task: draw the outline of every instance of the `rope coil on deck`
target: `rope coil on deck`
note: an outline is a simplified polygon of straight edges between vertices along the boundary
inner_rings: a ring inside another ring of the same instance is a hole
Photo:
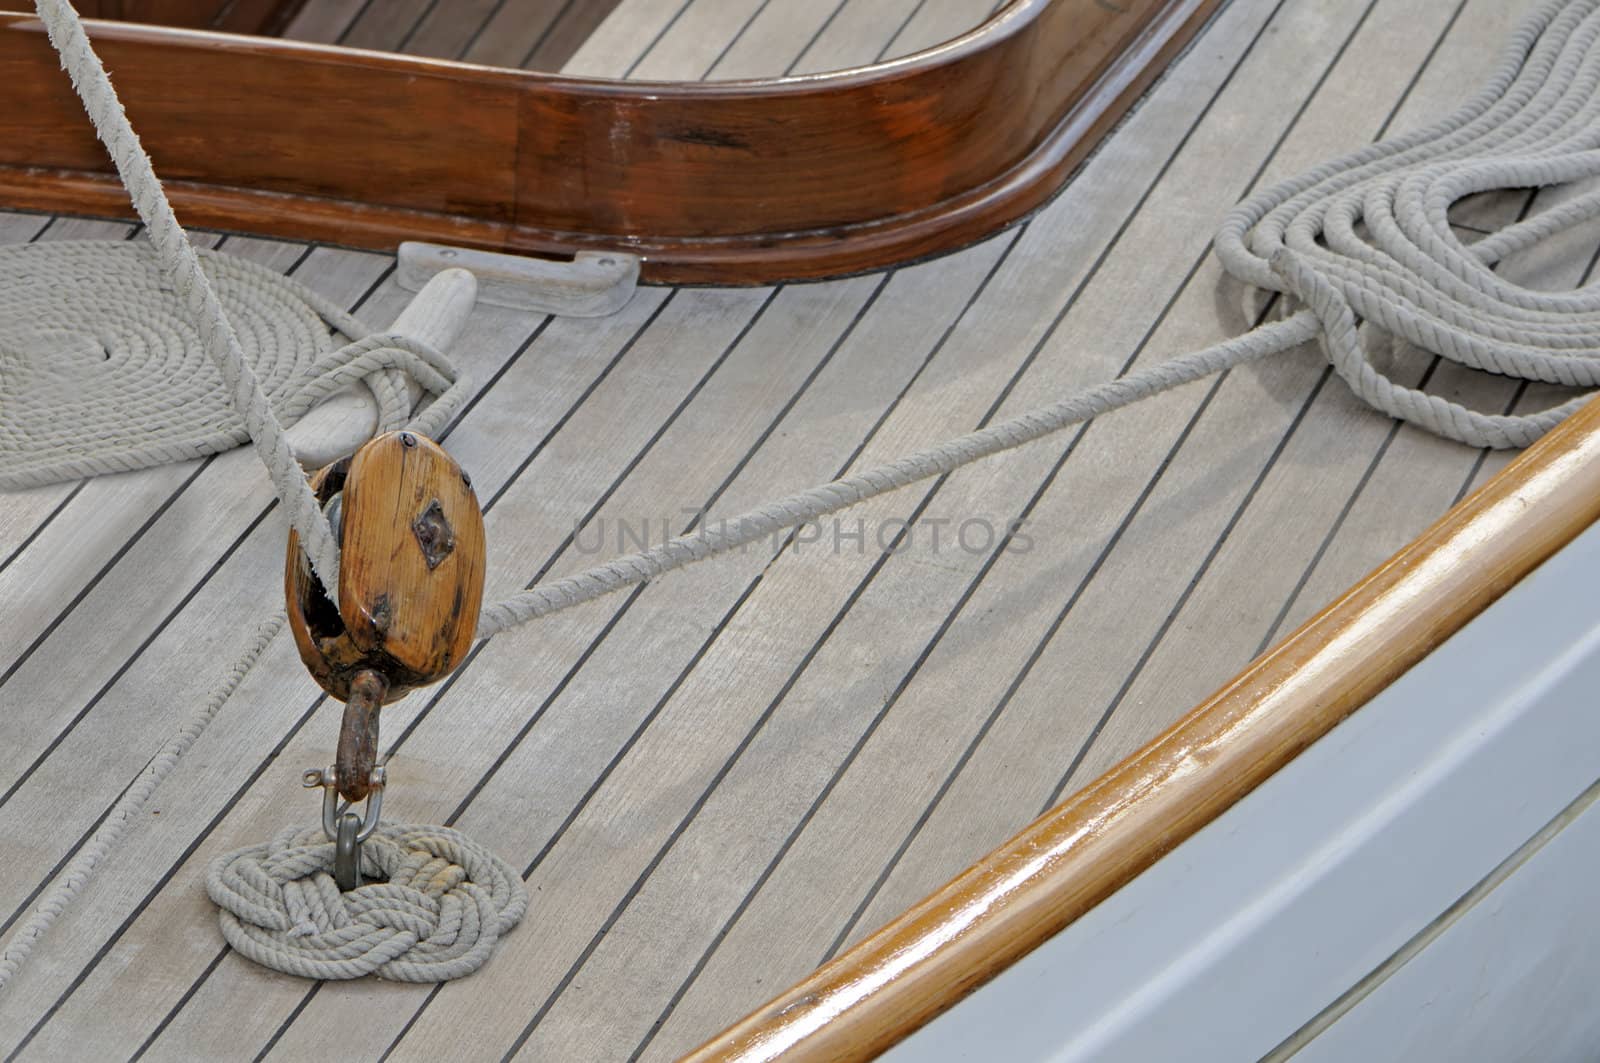
[[[1331,365],[1361,399],[1384,413],[1473,447],[1524,447],[1572,411],[1582,398],[1522,416],[1483,413],[1398,382],[1381,370],[1371,354],[1372,333],[1386,333],[1458,364],[1515,378],[1582,388],[1600,387],[1600,286],[1555,294],[1524,289],[1493,274],[1491,264],[1552,234],[1600,216],[1600,193],[1584,194],[1466,247],[1450,228],[1447,213],[1454,201],[1480,191],[1565,184],[1600,175],[1600,0],[1545,0],[1515,32],[1487,86],[1452,117],[1425,129],[1359,150],[1250,198],[1226,216],[1215,250],[1228,272],[1248,284],[1294,297],[1304,308],[1243,336],[1185,355],[899,459],[796,494],[665,544],[529,590],[485,608],[478,630],[482,636],[597,598],[910,484],[947,473],[1167,390],[1319,339]],[[324,895],[325,865],[291,834],[225,858],[212,870],[225,931],[240,950],[279,969],[336,978],[349,961],[391,977],[408,977],[422,961],[389,949],[405,935],[415,935],[407,949],[450,954],[425,977],[454,977],[485,957],[491,918],[474,891],[459,887],[477,906],[478,935],[458,949],[467,918],[467,901],[426,921],[414,896],[385,892],[337,908]],[[337,544],[288,449],[269,386],[259,379],[199,258],[188,242],[67,0],[36,0],[41,17],[145,224],[159,261],[265,466],[323,586],[337,587]],[[110,842],[98,835],[52,889],[52,902],[18,932],[29,947],[79,887]],[[396,857],[405,887],[423,895],[456,873],[424,861],[416,870]],[[478,863],[479,853],[460,848],[432,855],[501,884],[505,865]],[[197,734],[222,701],[215,698],[182,735]],[[499,907],[495,934],[515,923],[510,899]],[[291,934],[315,943],[312,955],[284,950]],[[0,965],[0,985],[16,968],[10,950]],[[118,802],[115,829],[132,813]],[[170,770],[175,756],[162,761],[153,782]]]
[[[0,489],[18,489],[186,460],[239,446],[250,439],[245,423],[230,402],[217,367],[205,357],[193,317],[165,278],[154,251],[142,243],[63,241],[28,244],[0,250]],[[448,396],[428,407],[427,422],[437,426],[453,411],[456,371],[442,355],[405,336],[374,332],[296,281],[244,259],[203,251],[197,253],[238,342],[240,357],[256,380],[271,414],[282,424],[292,424],[331,394],[358,381],[369,386],[378,402],[380,431],[402,428],[412,417],[403,373],[435,396]],[[351,341],[337,348],[330,327]]]
[[[527,888],[515,870],[484,847],[450,828],[392,825],[382,826],[361,848],[364,874],[381,880],[341,893],[333,878],[334,847],[319,828],[286,830],[269,843],[235,851],[212,862],[207,879],[207,892],[220,909],[222,934],[233,948],[254,961],[286,973],[314,979],[349,979],[372,975],[389,980],[428,983],[460,978],[483,965],[499,937],[518,924],[528,906]]]

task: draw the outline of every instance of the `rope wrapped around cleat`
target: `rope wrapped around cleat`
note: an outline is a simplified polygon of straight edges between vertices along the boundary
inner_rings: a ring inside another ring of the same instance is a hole
[[[212,862],[206,890],[221,910],[221,929],[228,943],[244,956],[279,971],[308,978],[338,980],[374,975],[387,980],[428,983],[456,979],[474,971],[488,958],[498,938],[519,923],[529,903],[522,877],[493,853],[448,827],[389,825],[380,827],[361,847],[363,875],[378,880],[341,893],[332,876],[335,847],[319,828],[286,830],[267,844],[241,849]]]

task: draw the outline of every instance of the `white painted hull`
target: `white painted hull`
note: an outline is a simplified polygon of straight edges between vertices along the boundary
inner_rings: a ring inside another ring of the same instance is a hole
[[[1591,1060],[1600,1055],[1600,1010],[1593,999],[1600,976],[1600,913],[1593,901],[1600,861],[1600,733],[1600,613],[1589,590],[1600,567],[1600,530],[1590,530],[1311,750],[1109,900],[890,1054],[898,1060],[1238,1060],[1295,1056],[1310,1060]]]

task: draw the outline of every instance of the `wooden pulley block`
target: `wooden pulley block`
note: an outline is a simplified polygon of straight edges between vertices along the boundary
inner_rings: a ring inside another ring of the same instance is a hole
[[[348,705],[340,741],[338,790],[351,801],[365,797],[377,739],[376,709],[413,689],[444,677],[463,659],[472,642],[482,600],[485,548],[482,514],[468,476],[440,446],[424,437],[405,431],[376,436],[353,455],[313,474],[312,491],[336,521],[341,557],[335,608],[301,552],[297,534],[290,531],[285,576],[289,624],[302,660],[323,689]]]

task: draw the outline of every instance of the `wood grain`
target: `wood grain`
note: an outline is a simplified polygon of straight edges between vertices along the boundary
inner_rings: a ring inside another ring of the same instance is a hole
[[[89,903],[48,942],[48,960],[0,1000],[1,1054],[81,978],[24,1056],[114,1054],[153,1037],[150,1055],[315,1055],[335,1041],[376,1057],[400,1038],[399,1055],[449,1054],[468,1042],[500,1055],[581,959],[573,985],[541,1020],[521,1058],[628,1058],[709,949],[712,958],[642,1057],[648,1063],[682,1052],[810,971],[951,773],[956,780],[859,925],[874,929],[1034,819],[1076,744],[1130,673],[1142,678],[1091,748],[1073,788],[1139,745],[1244,664],[1309,565],[1313,600],[1344,588],[1444,511],[1477,456],[1468,450],[1423,446],[1351,401],[1336,380],[1323,388],[1258,493],[1248,490],[1318,378],[1309,352],[1270,371],[1228,377],[1193,432],[1178,440],[1204,387],[1096,423],[1039,504],[1033,553],[1001,560],[958,616],[949,614],[982,558],[912,551],[891,561],[831,630],[866,567],[849,557],[737,557],[660,582],[612,628],[573,612],[488,647],[400,747],[391,815],[439,823],[464,806],[462,825],[520,866],[550,845],[537,877],[539,908],[479,977],[449,988],[415,1020],[426,986],[308,987],[211,950],[200,880],[211,857],[315,817],[296,773],[328,761],[340,716],[325,705],[283,745],[315,692],[287,639],[276,643],[199,755],[169,781],[118,899]],[[1247,66],[1228,74],[1275,4],[1240,0],[996,266],[1009,239],[896,274],[876,302],[821,298],[833,285],[786,288],[700,392],[695,383],[758,305],[763,293],[681,290],[568,423],[560,419],[668,292],[644,291],[620,318],[556,322],[502,377],[497,372],[537,322],[481,307],[458,354],[487,393],[448,441],[487,499],[511,481],[490,537],[499,594],[530,580],[601,497],[605,518],[673,515],[738,469],[726,513],[832,474],[866,436],[871,463],[977,422],[1083,277],[1092,279],[1010,394],[1016,410],[1119,371],[1258,166],[1270,182],[1373,138],[1457,4],[1381,0],[1348,50],[1338,51],[1365,4],[1284,5]],[[106,684],[111,691],[1,812],[7,896],[16,904],[96,819],[257,620],[284,556],[276,513],[229,550],[271,496],[248,451],[209,468],[44,643],[0,698],[20,709],[4,738],[33,754]],[[58,579],[7,581],[25,619],[0,646],[20,653],[150,513],[133,504],[140,476],[188,476],[192,465],[94,481],[0,579],[48,561]],[[1396,131],[1435,120],[1491,58],[1515,9],[1472,0],[1401,112]],[[930,515],[1012,514],[1028,504],[1056,456],[1037,452],[943,485]],[[1233,334],[1240,315],[1209,261],[1154,332],[1148,360]],[[792,672],[801,678],[591,956],[589,943]],[[377,257],[319,249],[296,276],[349,302],[377,276]],[[1151,495],[1025,681],[1017,678],[1063,602],[1150,481]],[[916,664],[915,679],[789,849],[780,847],[889,693]],[[423,694],[383,710],[391,744],[431,699]],[[386,321],[408,298],[387,280],[359,313]],[[960,756],[1013,680],[1021,687],[967,763]],[[734,620],[697,659],[704,628],[663,618],[723,616]],[[1191,583],[1199,584],[1141,673],[1140,655]],[[1224,78],[1227,88],[1168,169],[1167,159]],[[574,572],[616,549],[614,523],[602,555],[564,558],[550,574]],[[651,723],[649,711],[691,667],[685,690]],[[795,408],[765,443],[759,432],[803,388]],[[529,449],[559,422],[547,453],[519,472]],[[1346,502],[1374,518],[1334,530]],[[864,314],[835,356],[825,354],[855,313]],[[665,433],[634,470],[627,464],[658,428]],[[847,54],[871,57],[893,27]],[[45,234],[95,235],[61,219]],[[130,970],[142,971],[148,992],[126,993]],[[877,516],[910,513],[921,491]],[[158,622],[197,586],[169,627]],[[918,369],[959,316],[939,355]],[[1214,540],[1220,560],[1199,578]],[[918,655],[949,624],[925,665]]]
[[[313,488],[323,503],[342,491],[341,550],[337,611],[325,597],[300,548],[298,534],[290,531],[284,576],[290,626],[304,663],[323,688],[339,700],[349,700],[353,680],[370,669],[387,680],[383,700],[394,701],[410,690],[440,680],[462,661],[471,645],[482,600],[485,554],[483,520],[468,476],[435,442],[405,431],[384,434],[368,442],[350,459],[325,468],[314,477]]]
[[[691,1060],[867,1060],[931,1019],[1108,896],[1246,794],[1382,689],[1600,516],[1600,402],[1591,402],[1426,532],[1148,745],[1029,826],[968,871],[836,960],[686,1057]]]
[[[864,270],[962,247],[1028,213],[1046,201],[1217,5],[1217,0],[1135,0],[1119,8],[1087,0],[1018,0],[970,34],[907,59],[839,73],[760,81],[694,84],[595,81],[297,44],[101,22],[90,31],[181,214],[194,224],[388,249],[407,237],[560,256],[584,249],[624,249],[643,255],[650,280],[747,284]],[[34,19],[0,15],[0,200],[21,208],[126,214],[122,193]]]
[[[74,6],[84,18],[214,30],[243,34],[275,34],[284,29],[306,0],[76,0]],[[32,0],[0,0],[0,11],[33,12]]]

